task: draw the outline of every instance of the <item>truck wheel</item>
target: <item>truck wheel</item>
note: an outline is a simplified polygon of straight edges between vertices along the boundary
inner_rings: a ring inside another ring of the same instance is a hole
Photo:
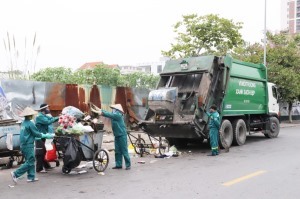
[[[228,120],[223,120],[220,130],[219,135],[219,143],[221,147],[225,149],[229,149],[232,143],[233,139],[233,130],[231,122]]]
[[[280,128],[279,121],[276,117],[271,117],[270,120],[270,130],[264,135],[268,138],[274,138],[278,137],[279,132]]]
[[[233,122],[233,143],[236,145],[240,146],[244,144],[246,140],[246,136],[247,130],[246,125],[243,119],[238,119]]]

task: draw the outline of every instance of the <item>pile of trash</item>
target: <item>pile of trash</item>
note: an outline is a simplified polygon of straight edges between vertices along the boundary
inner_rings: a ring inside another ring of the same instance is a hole
[[[55,134],[59,136],[64,135],[72,135],[79,136],[84,134],[85,133],[93,132],[95,130],[89,125],[84,125],[80,122],[83,117],[84,117],[84,113],[75,107],[71,106],[67,106],[69,107],[65,107],[62,111],[62,113],[59,117],[58,123],[59,125],[56,129]]]

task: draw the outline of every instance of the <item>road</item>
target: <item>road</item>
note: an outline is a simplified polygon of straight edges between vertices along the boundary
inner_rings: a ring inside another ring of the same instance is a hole
[[[40,181],[33,183],[27,183],[25,178],[20,180],[16,186],[10,188],[8,185],[13,185],[9,172],[13,169],[0,170],[0,192],[1,198],[20,198],[24,199],[38,197],[53,199],[83,198],[87,199],[98,198],[178,198],[241,199],[251,199],[255,198],[266,199],[296,199],[300,198],[300,161],[299,154],[300,126],[294,127],[282,128],[278,138],[274,139],[268,139],[261,135],[248,136],[245,145],[238,147],[231,147],[229,153],[223,153],[215,157],[207,156],[209,149],[208,143],[200,146],[190,146],[184,149],[180,149],[182,156],[164,159],[151,157],[132,157],[132,169],[128,171],[124,170],[112,170],[113,162],[113,154],[110,155],[110,164],[104,175],[100,175],[92,169],[88,169],[85,174],[62,174],[59,167],[47,173],[38,175]],[[141,159],[146,164],[138,164]]]

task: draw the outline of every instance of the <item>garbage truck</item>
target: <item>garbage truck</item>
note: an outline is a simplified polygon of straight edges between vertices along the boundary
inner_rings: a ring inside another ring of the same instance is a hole
[[[204,111],[208,111],[211,105],[217,105],[221,120],[221,125],[219,133],[219,143],[221,147],[229,147],[233,144],[238,145],[243,145],[246,141],[247,136],[258,132],[262,133],[268,138],[277,138],[280,129],[279,122],[279,112],[278,95],[276,85],[267,81],[267,69],[265,65],[245,62],[234,59],[229,55],[221,56],[208,55],[206,56],[183,58],[167,61],[163,70],[160,74],[160,79],[156,89],[151,91],[148,96],[148,108],[144,117],[139,124],[140,128],[149,135],[154,136],[165,137],[172,145],[183,146],[191,142],[202,142],[206,139],[209,139],[209,130],[208,126],[209,118]]]

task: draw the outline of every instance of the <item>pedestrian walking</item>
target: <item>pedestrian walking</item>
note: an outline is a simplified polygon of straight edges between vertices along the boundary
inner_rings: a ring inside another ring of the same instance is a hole
[[[11,175],[14,182],[17,183],[18,178],[20,177],[27,172],[27,182],[33,182],[38,180],[35,175],[35,164],[34,147],[34,143],[35,139],[52,139],[54,135],[48,134],[44,134],[40,133],[34,123],[31,121],[34,115],[38,113],[29,107],[26,107],[20,115],[21,117],[25,117],[24,121],[21,123],[20,138],[20,148],[25,160],[24,164],[23,164],[16,170],[11,172]]]
[[[208,114],[204,108],[204,112],[208,115],[209,119],[209,134],[211,150],[211,154],[208,155],[210,156],[215,156],[219,154],[218,137],[219,134],[218,134],[220,127],[220,117],[218,111],[217,113],[217,108],[215,105],[211,105],[209,114]]]
[[[109,107],[113,109],[111,113],[107,111],[99,109],[95,111],[98,113],[98,114],[111,119],[113,133],[115,138],[115,166],[111,169],[122,169],[123,156],[125,161],[126,170],[130,170],[131,168],[131,163],[128,151],[127,138],[127,132],[123,116],[124,114],[123,108],[122,108],[121,104],[114,104],[116,105],[112,105]]]
[[[47,116],[50,114],[49,105],[47,104],[41,104],[40,107],[39,112],[36,118],[35,119],[35,123],[37,128],[40,132],[44,134],[48,133],[52,133],[53,130],[50,125],[53,125],[54,122],[58,121],[58,117]],[[50,166],[49,162],[45,161],[46,148],[45,147],[45,139],[41,139],[36,141],[36,172],[46,173],[48,171],[47,170],[51,169],[51,164]]]

